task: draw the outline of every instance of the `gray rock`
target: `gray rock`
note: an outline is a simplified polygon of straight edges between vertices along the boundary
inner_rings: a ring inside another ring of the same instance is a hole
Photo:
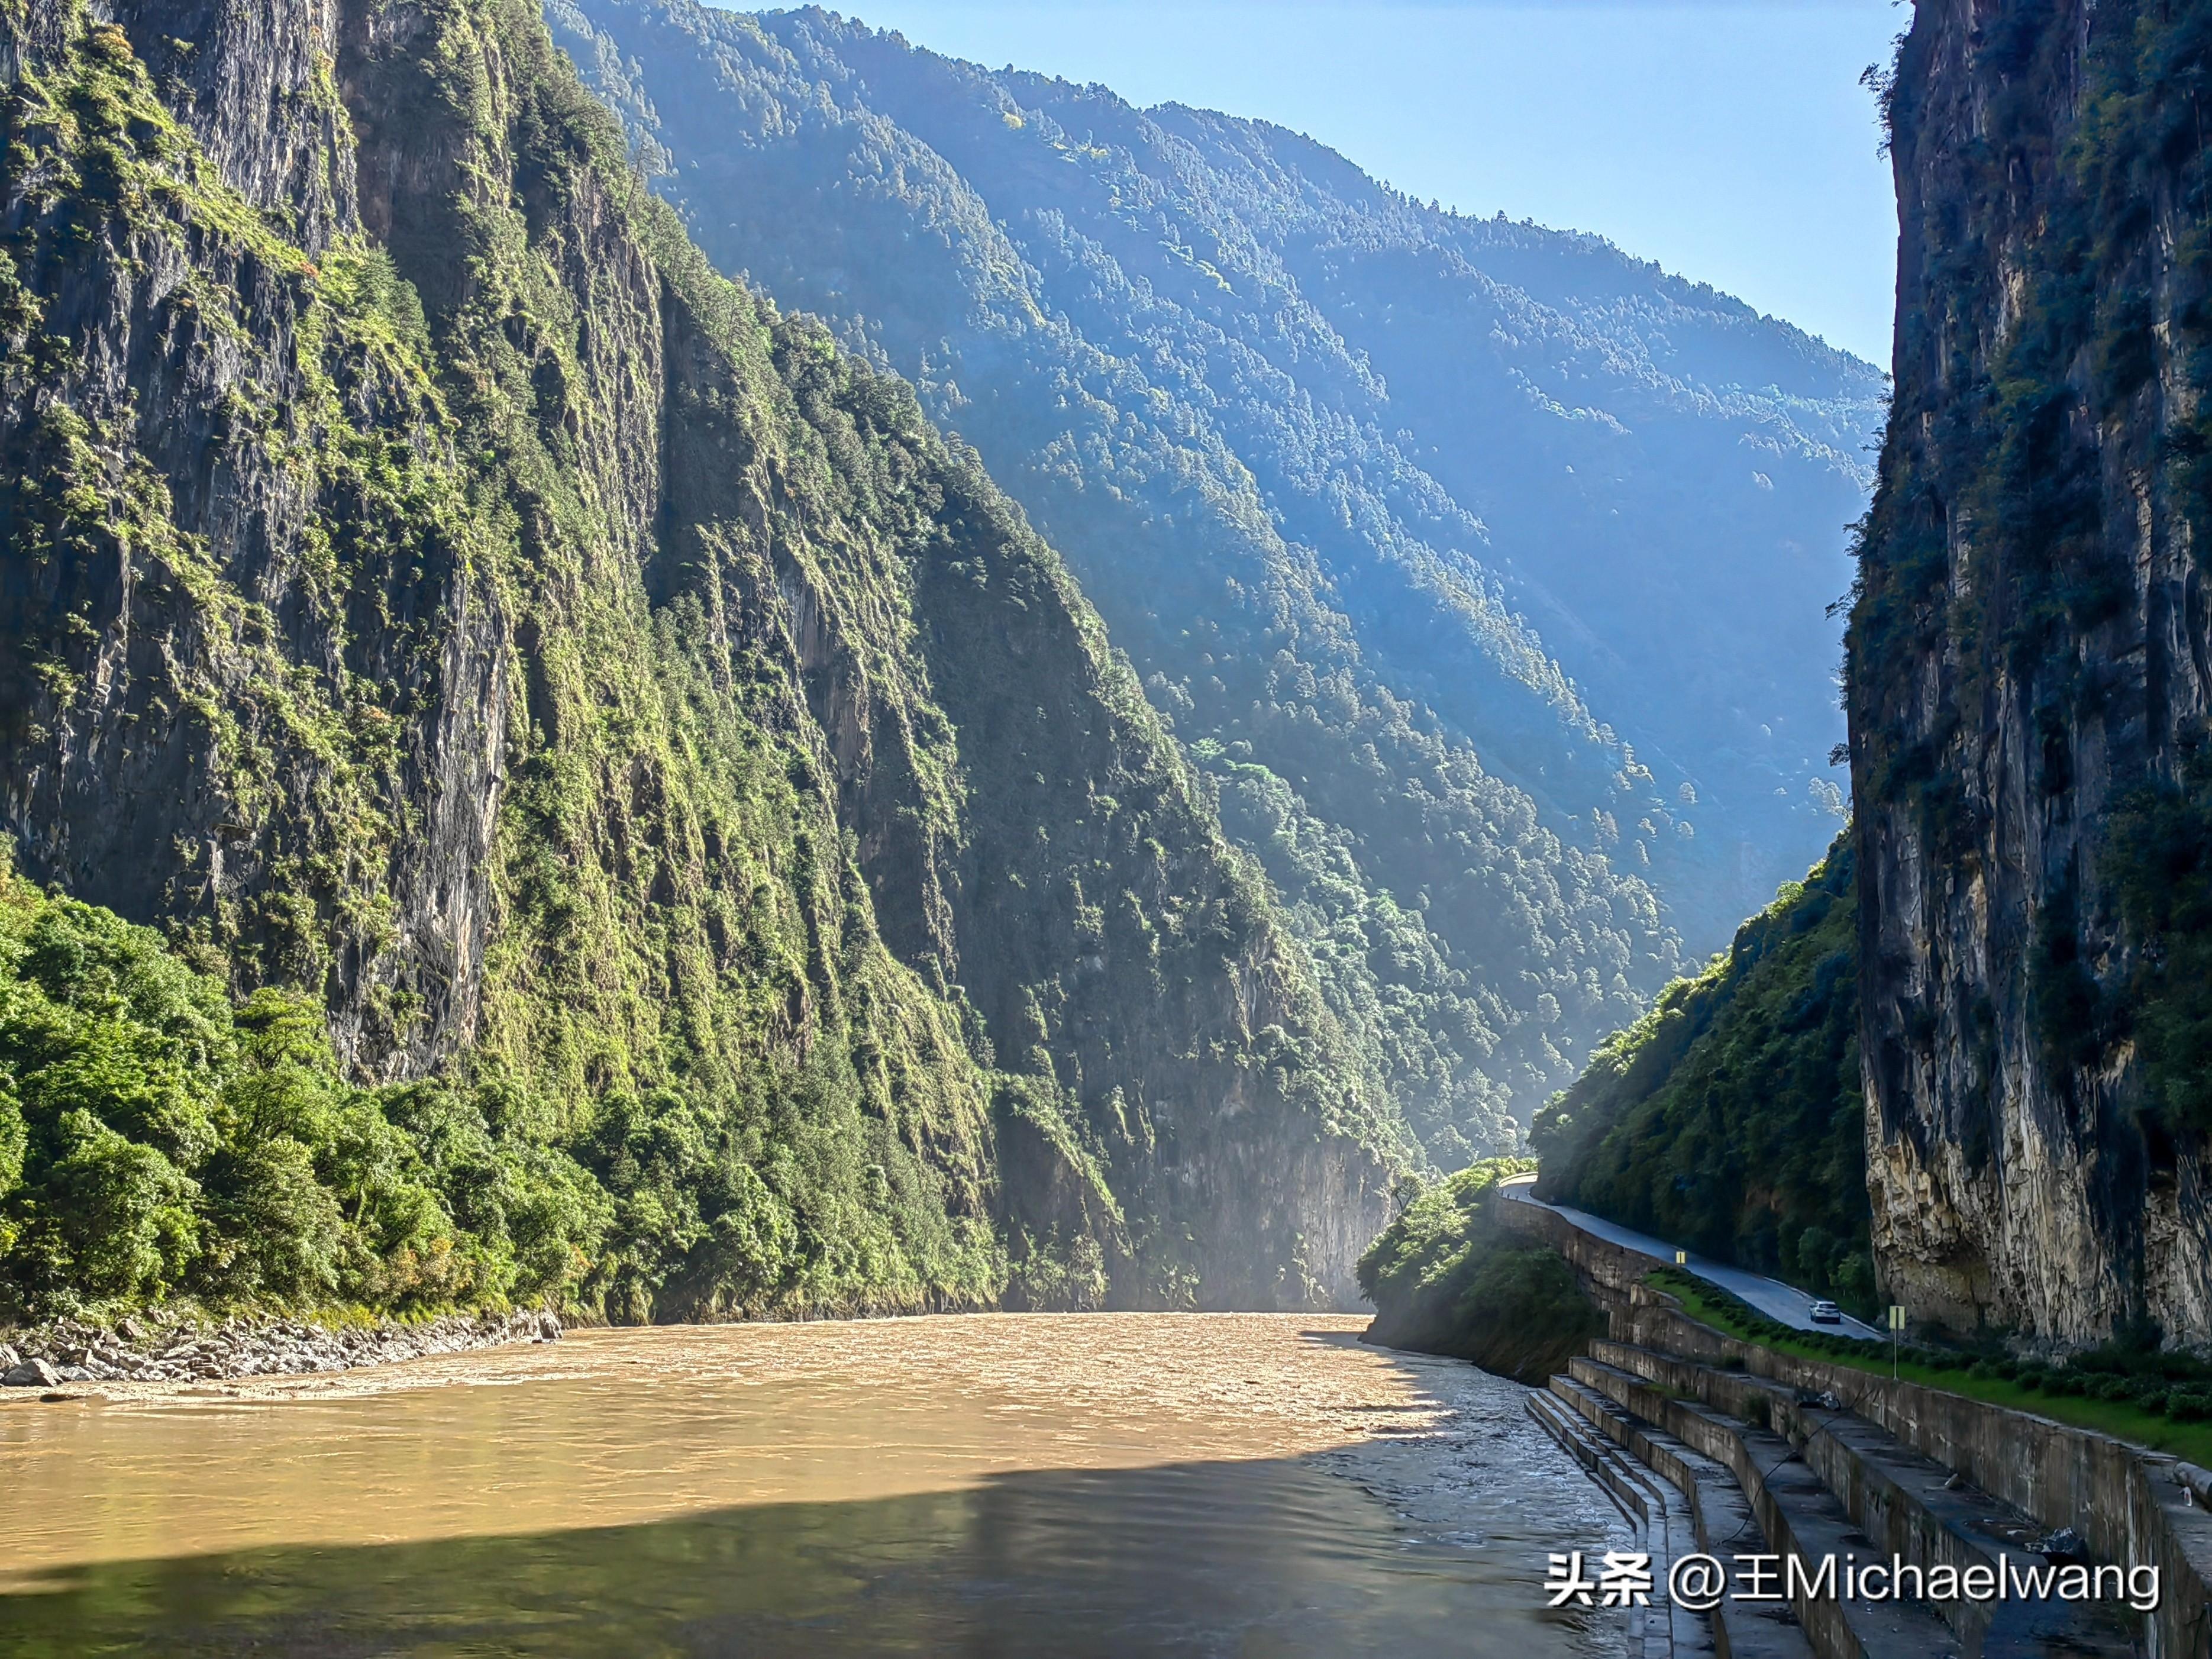
[[[2148,1316],[2180,1346],[2212,1341],[2212,1209],[2203,1203],[2212,1152],[2193,1134],[2148,1158],[2135,1114],[2104,1105],[2156,1093],[2145,1047],[2105,1035],[2101,1018],[2049,1031],[2045,963],[2130,963],[2156,941],[2055,875],[2124,868],[2130,830],[2108,805],[2135,781],[2181,778],[2212,697],[2203,604],[2201,548],[2191,514],[2148,511],[2143,471],[2117,459],[2148,453],[2193,402],[2179,251],[2130,238],[2087,264],[2078,281],[2138,306],[2146,395],[2107,417],[2055,427],[2038,465],[2066,485],[2081,546],[2127,550],[2110,608],[2045,627],[1984,626],[1979,605],[1935,606],[1921,619],[1876,623],[1852,651],[1848,693],[1852,752],[1863,949],[1858,979],[1874,1251],[1887,1300],[1962,1331],[1993,1326],[2070,1347],[2100,1342],[2127,1316]],[[2093,106],[2064,73],[2014,77],[2011,57],[1968,46],[1985,12],[1951,4],[1919,7],[1912,50],[1902,58],[1894,174],[1904,201],[1898,316],[1922,320],[1898,358],[1893,452],[1883,456],[1883,495],[1859,550],[1869,598],[1905,608],[1905,593],[1998,592],[2030,576],[1960,514],[1923,542],[1910,507],[1930,479],[1979,465],[1978,440],[1936,435],[1978,419],[2010,339],[2015,298],[2044,268],[2037,243],[2066,169],[1983,198],[1968,148],[2028,141],[2063,154]],[[2020,7],[2019,62],[2075,51],[2072,34],[2091,7]],[[2136,157],[2142,201],[2165,203],[2191,159],[2180,145]],[[1908,789],[1890,757],[1923,755],[1932,763]],[[2095,688],[2090,696],[2042,696],[2060,684]],[[2070,363],[2052,384],[2087,386]]]
[[[2063,1563],[2087,1563],[2091,1558],[2087,1542],[2080,1532],[2070,1527],[2063,1527],[2027,1546],[2029,1550],[2045,1556],[2047,1560]]]
[[[562,1339],[563,1330],[561,1322],[556,1315],[549,1311],[541,1313],[538,1317],[538,1337],[540,1341],[556,1341]]]
[[[17,1363],[0,1376],[0,1386],[52,1388],[64,1380],[56,1368],[42,1358],[33,1358]]]
[[[72,1364],[61,1367],[58,1371],[58,1380],[66,1382],[83,1382],[95,1380],[93,1372],[83,1365]]]
[[[0,1343],[0,1373],[3,1373],[21,1363],[21,1356],[13,1346]]]

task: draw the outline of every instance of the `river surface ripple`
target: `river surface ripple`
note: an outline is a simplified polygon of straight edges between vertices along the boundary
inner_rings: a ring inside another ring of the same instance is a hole
[[[1623,1649],[1619,1613],[1548,1613],[1540,1588],[1548,1552],[1624,1547],[1619,1517],[1523,1413],[1521,1388],[1462,1364],[1364,1347],[1358,1319],[1310,1315],[988,1316],[574,1333],[558,1345],[478,1352],[349,1374],[191,1389],[118,1385],[78,1401],[0,1406],[0,1656],[41,1659],[100,1654],[481,1656],[1464,1656],[1611,1659]]]

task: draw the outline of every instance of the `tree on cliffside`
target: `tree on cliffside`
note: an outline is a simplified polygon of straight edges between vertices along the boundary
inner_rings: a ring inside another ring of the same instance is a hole
[[[1834,1298],[1865,1315],[1876,1304],[1865,1182],[1863,1111],[1857,1032],[1857,883],[1848,831],[1820,865],[1741,928],[1730,949],[1699,975],[1669,986],[1648,1015],[1602,1045],[1583,1077],[1539,1112],[1531,1143],[1542,1167],[1541,1194]]]

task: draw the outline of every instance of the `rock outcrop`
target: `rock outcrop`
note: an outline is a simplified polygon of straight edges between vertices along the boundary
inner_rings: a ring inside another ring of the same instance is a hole
[[[2079,1342],[2155,1319],[2168,1340],[2212,1340],[2212,1212],[2207,1193],[2206,861],[2212,848],[2204,744],[2212,709],[2212,617],[2206,585],[2208,196],[2199,85],[2212,61],[2207,8],[2110,0],[1921,0],[1886,95],[1901,215],[1895,395],[1850,635],[1849,697],[1862,879],[1862,1012],[1874,1243],[1887,1290],[1925,1318]]]
[[[203,1325],[172,1317],[125,1318],[112,1327],[66,1320],[15,1334],[13,1344],[0,1345],[0,1388],[52,1388],[70,1383],[202,1382],[259,1376],[292,1376],[344,1370],[512,1343],[559,1341],[564,1330],[557,1316],[542,1311],[447,1316],[415,1323],[384,1323],[335,1328],[289,1319],[232,1319]],[[6,1361],[20,1347],[21,1358]]]

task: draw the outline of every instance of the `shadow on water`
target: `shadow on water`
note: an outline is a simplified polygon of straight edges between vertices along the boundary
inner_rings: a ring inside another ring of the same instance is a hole
[[[1574,1635],[1532,1609],[1524,1562],[1420,1546],[1358,1488],[1294,1460],[1170,1466],[1143,1470],[1012,1472],[960,1491],[856,1502],[765,1504],[630,1526],[338,1548],[278,1548],[69,1569],[28,1593],[0,1599],[0,1652],[11,1659],[70,1659],[97,1654],[258,1655],[368,1659],[370,1656],[1176,1656],[1514,1655],[1570,1650]]]
[[[592,1526],[580,1492],[574,1527],[544,1528],[542,1506],[497,1533],[497,1463],[471,1474],[494,1489],[472,1534],[399,1542],[262,1547],[56,1568],[0,1595],[0,1659],[70,1659],[113,1654],[271,1656],[271,1659],[482,1659],[524,1655],[554,1659],[838,1659],[854,1655],[1237,1659],[1448,1655],[1500,1659],[1585,1655],[1613,1646],[1578,1617],[1540,1609],[1543,1552],[1561,1540],[1495,1510],[1481,1548],[1428,1536],[1322,1455],[1178,1462],[1129,1469],[1015,1469],[919,1495],[752,1502],[624,1524]],[[407,1534],[408,1516],[361,1515],[357,1532]],[[1434,1364],[1404,1358],[1418,1395],[1440,1379]],[[1302,1340],[1354,1347],[1351,1334],[1308,1330]],[[1376,1402],[1359,1408],[1382,1415],[1426,1408]]]

